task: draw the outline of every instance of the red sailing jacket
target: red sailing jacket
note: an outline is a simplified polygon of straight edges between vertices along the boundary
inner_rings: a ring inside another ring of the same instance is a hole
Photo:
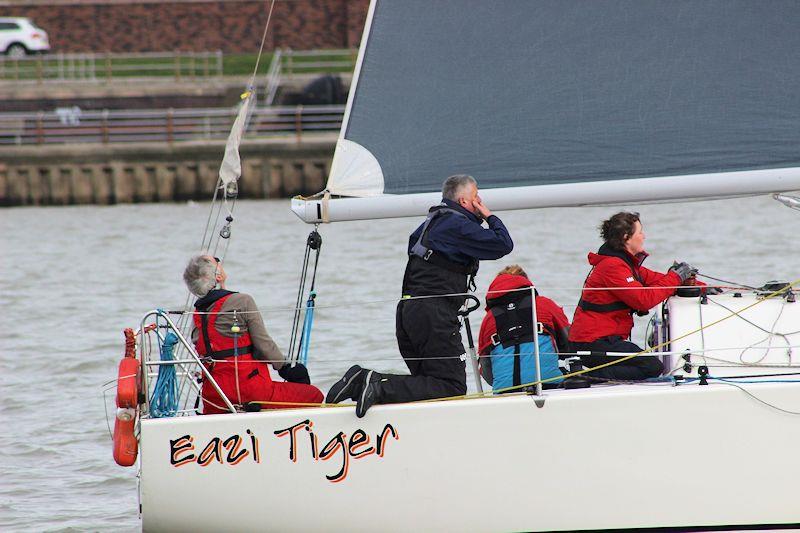
[[[644,251],[635,257],[625,252],[620,252],[603,245],[597,253],[588,253],[589,264],[593,267],[584,284],[581,299],[592,304],[606,305],[625,304],[627,308],[604,312],[589,310],[580,307],[576,308],[568,340],[575,342],[591,342],[603,337],[617,335],[625,339],[629,338],[633,325],[632,312],[637,311],[646,312],[676,292],[675,287],[681,284],[681,279],[673,270],[665,274],[655,272],[641,266],[647,255]],[[662,289],[647,289],[642,287],[665,287]],[[587,289],[606,288],[606,290],[585,290]]]
[[[198,331],[198,337],[195,344],[197,351],[201,356],[208,355],[210,347],[214,361],[210,366],[211,375],[231,402],[235,404],[240,404],[256,400],[269,400],[272,392],[272,379],[266,362],[252,359],[253,346],[249,333],[245,332],[234,338],[223,335],[216,330],[216,321],[223,304],[232,293],[228,292],[214,301],[208,308],[209,314],[194,314],[194,324]],[[202,393],[205,414],[222,413],[227,411],[224,406],[224,402],[208,380],[203,380]],[[202,299],[197,302],[206,303]],[[234,359],[234,351],[237,355]]]
[[[569,321],[561,308],[552,300],[546,297],[536,295],[536,309],[538,321],[556,331],[570,326]],[[486,297],[487,301],[504,296],[509,290],[533,286],[532,282],[523,276],[507,274],[499,274],[492,282],[489,287],[489,291]],[[496,333],[496,325],[494,316],[487,305],[486,313],[481,325],[479,337],[479,354],[488,355],[492,347],[491,337]],[[552,344],[556,345],[555,338]]]

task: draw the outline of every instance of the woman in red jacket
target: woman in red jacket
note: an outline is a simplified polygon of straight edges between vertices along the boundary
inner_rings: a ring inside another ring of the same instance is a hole
[[[586,279],[570,331],[569,340],[574,351],[618,352],[635,353],[642,351],[640,347],[630,341],[634,313],[643,315],[676,292],[676,287],[695,274],[697,270],[685,263],[675,263],[665,275],[640,266],[648,254],[644,250],[645,237],[638,213],[619,212],[601,224],[600,230],[604,243],[596,253],[588,253],[588,262],[593,267]],[[621,363],[600,369],[590,374],[596,377],[621,380],[639,380],[659,376],[663,370],[662,362],[654,356],[638,356]],[[590,367],[621,359],[590,355],[581,357],[583,364]]]
[[[518,290],[534,286],[525,272],[519,265],[510,265],[499,272],[490,285],[486,298],[486,314],[481,325],[479,339],[479,352],[481,356],[481,375],[496,391],[519,392],[515,387],[532,382],[536,379],[533,339],[531,297],[530,290]],[[549,380],[543,388],[553,388],[560,385],[562,373],[559,366],[559,353],[568,351],[569,322],[562,309],[552,300],[537,293],[535,299],[537,319],[543,329],[538,334],[541,378]]]

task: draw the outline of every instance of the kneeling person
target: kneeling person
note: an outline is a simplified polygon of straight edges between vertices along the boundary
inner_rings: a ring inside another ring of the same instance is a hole
[[[520,388],[504,390],[536,381],[536,369],[531,294],[529,290],[517,290],[533,286],[524,270],[516,264],[502,269],[490,285],[486,298],[487,312],[481,325],[479,340],[479,352],[481,356],[481,375],[497,392],[519,392]],[[541,296],[536,292],[536,313],[539,326],[538,337],[541,379],[551,380],[543,384],[543,388],[556,388],[563,380],[559,364],[559,352],[566,352],[568,348],[569,321],[561,308],[551,299]]]
[[[408,244],[408,259],[402,287],[403,297],[396,307],[396,335],[399,350],[411,375],[383,374],[355,365],[328,391],[327,403],[338,403],[349,397],[357,401],[356,414],[361,418],[374,403],[396,403],[463,395],[466,391],[465,351],[461,340],[458,313],[481,261],[498,259],[513,251],[513,242],[502,221],[482,203],[474,177],[455,174],[443,183],[442,202],[430,209],[427,219],[411,234]],[[485,220],[488,227],[481,226]]]
[[[323,398],[321,391],[310,384],[310,379],[305,365],[297,364],[292,367],[284,358],[280,350],[267,332],[260,313],[252,297],[246,294],[225,290],[227,276],[221,262],[214,257],[202,255],[191,258],[184,272],[184,280],[192,293],[199,297],[195,304],[194,327],[192,338],[198,353],[207,361],[206,367],[231,403],[238,406],[251,402],[277,402],[261,405],[265,409],[298,407],[306,403],[320,403]],[[216,414],[230,412],[217,391],[208,380],[204,380],[201,393],[204,414]],[[287,382],[273,382],[267,364],[272,365]]]

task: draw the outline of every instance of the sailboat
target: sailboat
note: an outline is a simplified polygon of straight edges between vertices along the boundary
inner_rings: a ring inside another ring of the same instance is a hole
[[[181,327],[163,310],[146,313],[136,340],[130,333],[130,354],[142,362],[140,397],[129,408],[128,423],[136,423],[142,524],[144,530],[312,530],[548,531],[661,528],[707,530],[800,527],[800,510],[794,490],[800,463],[800,389],[796,348],[800,343],[800,309],[792,283],[706,295],[690,292],[671,298],[656,312],[659,326],[654,349],[673,372],[656,382],[542,391],[538,385],[515,394],[471,396],[441,401],[375,406],[360,420],[348,405],[193,417],[199,360]],[[292,199],[291,209],[305,222],[317,225],[346,220],[420,216],[440,200],[439,188],[445,176],[464,172],[478,177],[484,202],[495,210],[622,204],[770,194],[793,208],[799,203],[787,193],[800,189],[800,36],[800,4],[793,1],[515,0],[371,0],[342,129],[326,189],[314,197]],[[181,408],[168,417],[151,415],[157,379],[164,368],[177,368]],[[158,345],[166,345],[165,329],[185,351],[179,360],[146,351],[145,337],[159,334]]]

